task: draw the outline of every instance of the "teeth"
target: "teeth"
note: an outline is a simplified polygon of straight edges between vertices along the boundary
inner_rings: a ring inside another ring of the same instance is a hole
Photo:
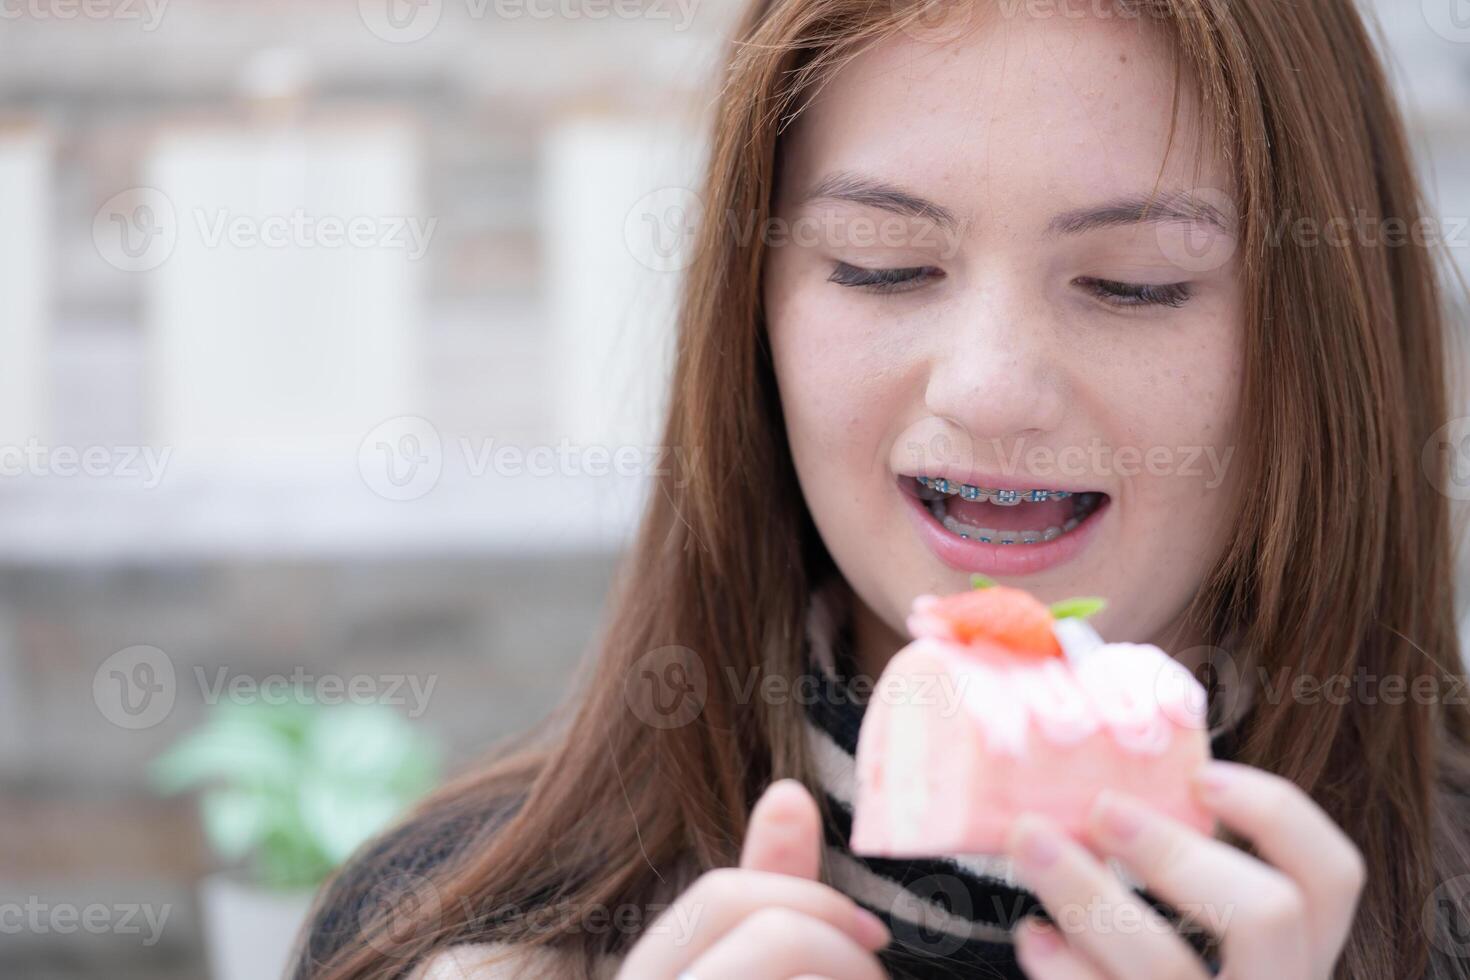
[[[938,515],[943,526],[952,533],[970,540],[976,540],[984,543],[1007,544],[1023,543],[1030,544],[1054,540],[1065,532],[1060,528],[1053,526],[1040,531],[1034,530],[1012,530],[1000,531],[990,528],[979,528],[962,522],[947,515]]]
[[[1076,529],[1101,501],[1101,495],[1093,491],[1075,495],[1074,514],[1059,527],[1054,525],[1038,530],[1025,529],[1002,530],[973,526],[949,515],[945,497],[938,497],[925,502],[932,514],[947,530],[965,539],[999,545],[1032,544],[1052,541]],[[1054,494],[1064,497],[1073,496],[1065,491],[991,491],[966,485],[962,486],[940,479],[918,478],[920,482],[950,496],[958,495],[967,500],[983,499],[1007,507],[1019,505],[1024,500],[1032,500],[1036,494]]]
[[[985,488],[967,484],[962,484],[939,477],[916,477],[917,482],[924,487],[953,496],[957,495],[969,501],[984,500],[1004,506],[1013,506],[1023,502],[1042,502],[1048,500],[1059,500],[1072,496],[1071,492],[1042,489],[1022,490],[1004,490]]]

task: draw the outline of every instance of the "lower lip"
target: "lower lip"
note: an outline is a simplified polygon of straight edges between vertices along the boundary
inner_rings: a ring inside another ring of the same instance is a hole
[[[910,513],[919,535],[942,562],[956,570],[1002,576],[1018,576],[1041,572],[1062,564],[1074,558],[1086,548],[1101,517],[1111,504],[1110,498],[1106,499],[1074,529],[1051,541],[1026,544],[998,545],[962,538],[945,529],[934,516],[924,501],[900,488],[898,492],[907,499]]]

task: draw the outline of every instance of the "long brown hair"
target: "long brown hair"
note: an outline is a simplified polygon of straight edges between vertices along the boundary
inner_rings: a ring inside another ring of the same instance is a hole
[[[812,525],[791,465],[760,306],[763,242],[731,228],[769,218],[782,128],[845,58],[907,26],[929,27],[940,6],[866,0],[757,0],[739,27],[721,78],[700,225],[682,296],[675,374],[662,443],[691,452],[692,471],[658,478],[619,578],[596,652],[562,714],[524,744],[438,792],[405,827],[353,863],[337,883],[417,864],[392,859],[456,843],[410,883],[416,905],[395,890],[384,911],[356,922],[359,940],[303,975],[340,980],[390,977],[432,949],[466,938],[579,948],[591,956],[628,946],[632,930],[588,927],[578,910],[644,906],[677,890],[682,875],[735,862],[751,802],[774,777],[808,778],[794,699],[751,698],[745,681],[799,672],[803,611],[830,561]],[[1461,671],[1453,611],[1450,507],[1419,452],[1447,419],[1446,328],[1433,249],[1357,241],[1330,248],[1272,235],[1277,218],[1308,218],[1322,228],[1339,215],[1413,223],[1425,215],[1405,134],[1369,34],[1351,0],[1124,0],[1124,8],[1166,29],[1178,56],[1177,76],[1197,84],[1207,138],[1233,165],[1247,322],[1239,461],[1243,478],[1236,535],[1199,593],[1192,617],[1218,643],[1229,637],[1266,676],[1425,678],[1440,693]],[[1470,871],[1464,814],[1470,715],[1459,698],[1257,698],[1241,723],[1237,759],[1285,775],[1314,796],[1365,853],[1369,881],[1338,976],[1470,976],[1423,921],[1437,885]],[[650,724],[629,692],[654,653],[701,679],[700,711],[683,725]],[[520,914],[549,906],[575,910],[559,920]]]

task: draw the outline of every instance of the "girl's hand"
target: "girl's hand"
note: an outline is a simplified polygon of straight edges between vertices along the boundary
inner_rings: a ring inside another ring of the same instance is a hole
[[[1305,793],[1285,779],[1248,766],[1215,761],[1196,780],[1197,796],[1223,823],[1254,843],[1269,865],[1118,794],[1104,794],[1093,809],[1088,828],[1089,843],[1099,855],[1116,858],[1153,893],[1221,939],[1222,975],[1241,980],[1267,977],[1300,980],[1328,978],[1346,940],[1365,877],[1364,860],[1349,839]],[[1081,980],[1209,977],[1207,967],[1158,915],[1112,875],[1094,855],[1038,816],[1019,820],[1007,844],[1018,873],[1050,912],[1058,928],[1030,922],[1017,929],[1018,957],[1027,974],[1035,980]]]
[[[753,810],[739,868],[718,869],[704,874],[655,920],[629,953],[617,980],[670,980],[688,974],[686,980],[779,980],[817,974],[832,980],[885,980],[886,976],[874,953],[890,940],[883,923],[847,897],[817,881],[822,841],[820,817],[815,803],[800,782],[783,779],[770,786]]]

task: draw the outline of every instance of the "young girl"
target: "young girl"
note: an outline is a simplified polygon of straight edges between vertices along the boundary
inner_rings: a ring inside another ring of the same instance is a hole
[[[674,391],[663,440],[697,462],[691,477],[655,484],[593,664],[566,716],[515,753],[445,788],[404,825],[364,850],[321,897],[298,978],[616,977],[623,980],[1033,976],[1039,978],[1470,977],[1465,961],[1467,733],[1451,587],[1451,529],[1436,433],[1448,422],[1445,321],[1409,150],[1370,38],[1351,0],[966,1],[944,8],[862,0],[759,0],[741,27],[722,80],[701,221],[682,306]],[[882,861],[848,851],[854,736],[872,680],[899,646],[912,597],[963,590],[976,571],[1047,598],[1107,596],[1098,627],[1110,639],[1153,642],[1214,677],[1215,762],[1194,787],[1223,830],[1211,839],[1117,795],[1100,799],[1084,843],[1028,817],[996,860]],[[1109,873],[1111,858],[1140,890]]]

